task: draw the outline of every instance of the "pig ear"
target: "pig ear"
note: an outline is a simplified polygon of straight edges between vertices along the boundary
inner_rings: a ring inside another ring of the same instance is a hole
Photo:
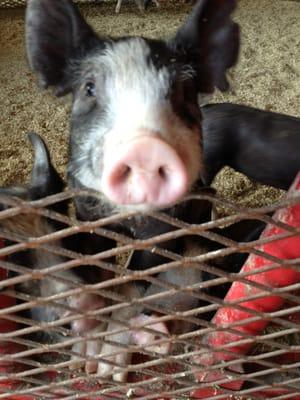
[[[31,181],[29,186],[13,186],[0,188],[0,211],[1,211],[7,208],[6,202],[1,200],[1,195],[18,197],[24,200],[37,200],[47,196],[61,192],[65,189],[65,184],[51,162],[51,157],[46,144],[40,136],[33,132],[28,134],[28,136],[34,149],[34,161],[31,176]],[[60,212],[67,213],[68,201],[63,201],[55,204],[48,207]]]
[[[52,164],[50,155],[46,144],[40,136],[33,132],[28,134],[28,136],[34,149],[34,161],[31,175],[30,192],[30,196],[32,200],[42,198],[54,194],[58,193],[64,190],[64,183],[60,176]]]
[[[26,40],[27,54],[30,66],[33,71],[37,73],[40,86],[46,88],[49,86],[55,86],[56,95],[62,95],[68,93],[71,89],[71,85],[67,78],[66,69],[70,60],[83,53],[84,51],[97,36],[92,29],[85,21],[81,15],[76,5],[69,0],[28,0],[26,12]]]
[[[231,14],[235,8],[236,4],[236,0],[199,0],[186,22],[179,30],[176,35],[174,41],[175,47],[183,50],[196,70],[198,82],[198,91],[204,93],[212,93],[216,86],[219,90],[224,91],[230,87],[226,77],[226,71],[237,62],[239,50],[239,26],[231,20]]]

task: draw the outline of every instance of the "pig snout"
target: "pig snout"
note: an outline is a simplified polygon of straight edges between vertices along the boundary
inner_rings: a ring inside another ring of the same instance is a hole
[[[102,182],[102,189],[107,198],[115,203],[128,205],[133,204],[150,204],[156,206],[161,206],[168,205],[177,201],[188,191],[188,172],[182,160],[173,147],[164,141],[156,137],[143,136],[132,140],[128,143],[117,146],[109,153],[109,157],[104,162],[104,166]]]

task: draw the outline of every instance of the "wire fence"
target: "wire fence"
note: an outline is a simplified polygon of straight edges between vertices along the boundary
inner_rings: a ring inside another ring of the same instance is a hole
[[[90,222],[83,222],[51,210],[53,205],[88,193],[69,191],[40,200],[28,202],[1,195],[0,204],[6,205],[0,213],[1,260],[0,359],[0,399],[118,399],[122,398],[157,399],[211,398],[216,399],[258,399],[270,397],[277,399],[300,399],[300,313],[299,296],[300,226],[300,194],[296,191],[276,205],[255,209],[243,209],[214,195],[204,192],[186,199],[200,202],[207,201],[232,210],[232,215],[198,224],[189,224],[162,212],[150,212],[147,217],[169,226],[165,233],[138,240],[114,228],[130,218],[137,217],[136,213],[129,212]],[[247,221],[245,227],[266,224],[265,233],[247,241],[221,234],[224,230]],[[163,257],[163,263],[146,269],[131,270],[129,261],[137,250]],[[85,252],[92,238],[113,240],[116,244],[100,252]],[[90,235],[73,248],[61,246],[65,240],[84,233]],[[186,246],[185,250],[169,249],[163,243],[182,240],[197,246]],[[88,282],[78,278],[80,269],[93,269],[93,276]],[[135,289],[142,283],[157,289],[141,293]],[[245,264],[241,255],[250,254]],[[236,272],[231,266],[241,261]],[[226,297],[220,295],[225,288]],[[58,229],[51,228],[57,223]]]

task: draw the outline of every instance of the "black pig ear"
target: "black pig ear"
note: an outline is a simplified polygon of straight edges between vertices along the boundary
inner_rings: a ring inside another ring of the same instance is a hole
[[[236,6],[236,0],[199,0],[184,25],[178,31],[173,41],[176,47],[184,51],[196,70],[197,74],[199,92],[206,93],[212,93],[216,87],[222,91],[228,90],[229,86],[226,76],[227,69],[231,67],[237,62],[239,51],[239,26],[231,20],[231,14]]]
[[[6,209],[10,203],[2,196],[17,197],[23,200],[37,200],[50,195],[62,192],[65,187],[65,185],[62,179],[52,164],[50,154],[46,144],[42,138],[37,134],[31,131],[28,135],[34,150],[34,159],[30,183],[26,186],[13,186],[0,188],[0,211]],[[68,205],[68,201],[62,201],[49,207],[62,213],[66,213]]]
[[[71,86],[67,78],[66,69],[69,61],[83,52],[97,36],[92,29],[85,21],[81,15],[76,5],[71,0],[28,0],[26,12],[26,40],[27,54],[30,66],[33,71],[37,73],[40,85],[44,88],[50,86],[54,86],[56,91],[56,95],[63,95],[71,91]]]
[[[31,132],[28,136],[34,149],[34,161],[31,175],[30,190],[30,196],[32,200],[42,198],[54,194],[58,193],[64,190],[65,185],[62,179],[52,164],[50,154],[45,142],[38,134]]]

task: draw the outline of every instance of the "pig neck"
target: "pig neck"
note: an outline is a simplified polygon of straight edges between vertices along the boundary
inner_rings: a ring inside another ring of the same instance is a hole
[[[174,230],[174,227],[162,221],[160,221],[146,214],[139,214],[123,219],[118,223],[106,227],[120,233],[130,234],[132,237],[140,239],[146,239],[150,237]],[[102,204],[101,200],[97,201],[93,198],[91,203],[91,198],[86,198],[86,202],[82,199],[79,204],[76,201],[77,219],[85,221],[92,221],[111,216],[117,213],[118,211],[109,208]],[[183,213],[183,207],[176,206],[170,209],[163,210],[163,212],[175,218],[180,218]]]

